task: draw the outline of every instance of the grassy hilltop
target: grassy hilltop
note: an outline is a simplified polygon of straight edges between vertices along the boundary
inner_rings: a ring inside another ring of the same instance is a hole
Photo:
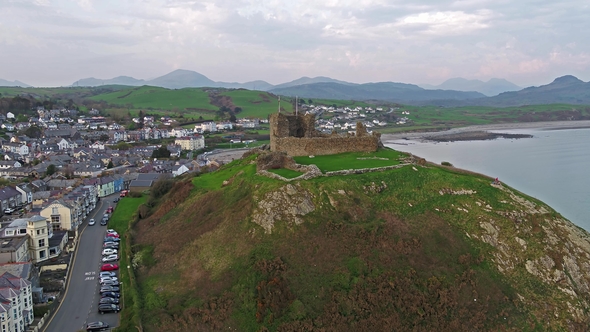
[[[133,266],[139,282],[140,310],[144,331],[188,331],[227,330],[250,331],[434,331],[509,330],[513,331],[556,330],[583,331],[588,327],[590,246],[587,233],[574,226],[544,204],[505,186],[492,186],[488,177],[441,166],[411,164],[405,155],[390,150],[378,154],[357,154],[354,168],[365,168],[389,160],[397,169],[370,173],[319,177],[310,180],[285,182],[256,173],[255,155],[228,164],[219,171],[176,182],[167,195],[157,199],[151,198],[139,210],[142,217],[131,231],[133,238]],[[349,156],[320,162],[322,171],[347,168]]]

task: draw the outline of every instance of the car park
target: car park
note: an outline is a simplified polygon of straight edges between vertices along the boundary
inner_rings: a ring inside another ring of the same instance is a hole
[[[99,304],[98,309],[99,313],[101,314],[115,312],[113,313],[117,313],[120,311],[120,307],[118,305],[114,304],[110,303],[112,304]]]
[[[91,225],[95,225],[95,220],[94,219],[90,219],[88,225],[93,226]]]
[[[102,292],[101,295],[101,297],[105,297],[118,298],[120,297],[120,293],[118,292]]]
[[[100,293],[111,292],[119,292],[120,288],[117,286],[101,286],[100,291]]]
[[[100,321],[96,321],[98,322],[91,322],[86,325],[86,331],[103,331],[109,329],[109,327],[110,327],[108,323]]]
[[[116,264],[108,263],[107,264],[103,264],[101,267],[101,271],[109,271],[118,270],[119,268],[120,267]]]
[[[118,254],[116,253],[119,252],[115,249],[109,248],[105,248],[104,250],[103,248],[102,254],[103,256],[108,255]]]
[[[105,263],[114,262],[119,260],[118,255],[114,254],[112,254],[110,255],[105,256],[102,258],[102,262]]]
[[[111,304],[109,303],[115,304],[119,304],[120,301],[119,298],[107,297],[101,297],[99,301],[99,304]]]

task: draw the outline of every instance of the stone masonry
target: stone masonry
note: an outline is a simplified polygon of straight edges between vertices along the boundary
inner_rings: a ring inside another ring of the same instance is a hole
[[[270,141],[271,151],[284,152],[291,156],[327,155],[348,152],[374,152],[380,147],[380,133],[368,134],[362,123],[358,122],[357,125],[356,135],[342,134],[334,133],[330,135],[326,135],[321,133],[315,129],[315,117],[313,114],[301,115],[289,115],[281,113],[275,113],[270,115]]]

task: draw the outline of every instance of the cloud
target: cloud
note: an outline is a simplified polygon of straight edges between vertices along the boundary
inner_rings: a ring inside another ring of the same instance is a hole
[[[505,0],[420,0],[411,2],[396,0],[149,0],[10,0],[0,2],[3,18],[0,22],[0,60],[18,64],[0,71],[1,78],[28,82],[19,75],[36,63],[53,63],[35,74],[44,76],[43,81],[65,82],[64,70],[78,78],[113,73],[144,78],[160,75],[176,68],[196,70],[215,80],[244,81],[262,79],[278,83],[302,76],[321,75],[358,82],[386,80],[420,83],[460,76],[484,79],[497,76],[522,82],[544,79],[550,74],[567,71],[577,76],[590,75],[590,46],[582,32],[590,29],[590,8],[588,4],[573,0],[554,1],[542,0],[517,2]],[[22,63],[22,51],[35,50],[26,57],[27,63]],[[76,57],[90,62],[84,67]],[[140,71],[138,63],[151,65]]]

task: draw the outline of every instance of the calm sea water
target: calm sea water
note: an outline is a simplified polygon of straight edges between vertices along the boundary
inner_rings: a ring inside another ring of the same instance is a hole
[[[386,141],[385,145],[397,150],[411,153],[436,163],[448,161],[456,167],[482,173],[495,178],[518,190],[544,202],[578,226],[590,231],[590,129],[544,130],[528,130],[502,130],[496,132],[532,134],[534,138],[518,139],[501,139],[486,141],[475,141],[440,143],[428,143],[404,140]]]

